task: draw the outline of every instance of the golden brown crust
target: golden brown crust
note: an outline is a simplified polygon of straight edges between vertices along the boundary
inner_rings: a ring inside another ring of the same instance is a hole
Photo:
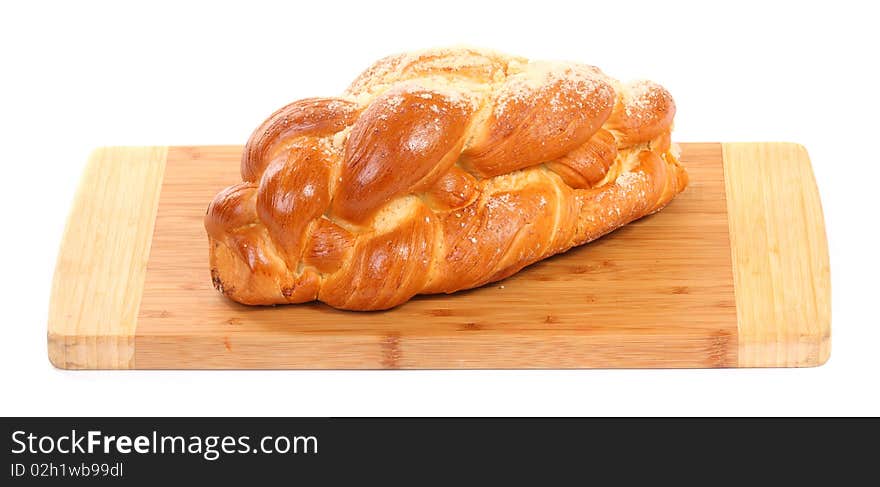
[[[610,85],[596,75],[592,68],[575,65],[537,65],[531,69],[511,75],[496,89],[490,100],[488,118],[477,127],[474,139],[460,156],[462,164],[470,166],[479,174],[486,177],[507,173],[561,157],[587,141],[601,126],[610,115],[614,100],[614,93]]]
[[[384,309],[399,305],[419,293],[454,292],[502,279],[541,259],[595,239],[631,221],[660,209],[688,184],[669,139],[676,106],[666,89],[648,81],[624,85],[586,64],[534,62],[477,49],[439,49],[385,57],[360,75],[341,98],[314,98],[295,102],[277,111],[252,134],[242,158],[242,182],[219,193],[209,207],[204,223],[209,236],[211,272],[216,287],[230,298],[246,304],[300,303],[317,299],[337,308],[360,310]]]
[[[348,89],[347,93],[356,96],[411,79],[437,77],[461,79],[484,84],[505,77],[510,60],[527,61],[521,58],[515,58],[502,54],[481,49],[465,48],[456,49],[432,49],[411,53],[404,53],[388,56],[379,60],[358,76]]]
[[[329,98],[311,98],[294,102],[283,107],[274,113],[253,132],[245,148],[241,167],[243,181],[256,182],[267,166],[284,147],[284,142],[296,140],[299,136],[308,136],[319,137],[338,132],[351,123],[357,115],[357,105],[344,100]]]
[[[330,154],[322,150],[317,140],[312,138],[304,138],[299,140],[267,167],[261,178],[256,200],[256,209],[259,219],[266,227],[279,252],[284,258],[288,267],[295,267],[302,257],[302,252],[306,242],[306,228],[314,219],[323,214],[330,200],[329,183],[331,161]]]
[[[429,187],[455,163],[459,155],[464,127],[470,114],[462,103],[456,104],[443,95],[422,89],[395,89],[379,97],[365,110],[354,124],[347,141],[338,187],[332,208],[333,213],[355,223],[360,223],[393,198],[412,192],[418,186]]]
[[[581,189],[593,187],[605,178],[617,157],[618,151],[615,138],[609,131],[602,129],[586,142],[558,159],[546,162],[547,167],[557,173],[572,188]]]
[[[476,196],[479,183],[476,178],[457,166],[451,166],[449,170],[438,179],[424,194],[425,200],[434,208],[438,210],[449,210],[463,207],[472,202]]]
[[[649,81],[640,81],[622,87],[617,99],[614,111],[607,124],[607,128],[617,134],[618,143],[623,147],[646,143],[663,135],[669,133],[675,112],[675,105],[670,93],[660,85]]]

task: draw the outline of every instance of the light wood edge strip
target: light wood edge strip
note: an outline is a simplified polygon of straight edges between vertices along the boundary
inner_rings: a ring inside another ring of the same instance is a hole
[[[167,156],[167,147],[108,147],[96,149],[90,156],[72,205],[58,255],[50,299],[48,329],[48,355],[52,364],[62,369],[130,369],[135,367],[134,339],[155,220]]]
[[[806,148],[795,143],[723,143],[722,148],[738,323],[739,367],[804,367],[821,365],[828,360],[830,353],[830,267],[823,215],[818,191]]]

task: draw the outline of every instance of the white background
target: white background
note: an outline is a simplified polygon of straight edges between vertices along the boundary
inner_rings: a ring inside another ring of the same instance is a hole
[[[866,2],[777,3],[738,1],[716,6],[667,2],[489,2],[436,0],[427,2],[279,2],[273,5],[247,0],[236,5],[144,2],[138,6],[124,2],[4,3],[0,10],[0,135],[3,145],[0,240],[0,375],[1,415],[821,415],[879,415],[880,337],[877,222],[880,167],[877,145],[880,122],[877,15]],[[46,323],[49,288],[59,242],[72,196],[89,150],[99,145],[242,144],[253,128],[278,107],[300,97],[337,94],[370,62],[392,52],[453,44],[484,46],[534,58],[575,60],[594,64],[621,80],[648,76],[668,87],[678,105],[676,141],[797,141],[809,149],[823,201],[831,254],[833,301],[832,360],[815,369],[755,370],[456,371],[72,372],[53,369],[46,357]]]

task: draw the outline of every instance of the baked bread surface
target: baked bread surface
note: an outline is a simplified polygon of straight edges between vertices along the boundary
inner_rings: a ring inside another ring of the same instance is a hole
[[[278,110],[253,132],[242,156],[242,182],[223,190],[211,201],[205,218],[213,283],[219,291],[239,303],[261,305],[321,301],[339,309],[376,310],[394,307],[421,293],[449,293],[500,280],[539,260],[593,240],[629,222],[661,209],[687,185],[687,175],[669,138],[676,106],[665,88],[645,80],[624,85],[591,66],[576,63],[532,61],[485,50],[458,48],[429,50],[386,57],[363,72],[340,97],[299,100]]]

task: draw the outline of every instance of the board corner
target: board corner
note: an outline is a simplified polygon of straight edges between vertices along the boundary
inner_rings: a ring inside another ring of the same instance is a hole
[[[167,146],[108,146],[94,148],[89,154],[69,211],[57,253],[49,298],[47,330],[48,357],[51,364],[60,369],[103,368],[130,368],[138,309],[140,302],[167,157]]]
[[[723,160],[739,334],[740,338],[739,367],[813,367],[823,365],[830,358],[831,316],[830,269],[825,223],[819,193],[808,152],[804,145],[796,142],[739,142],[723,144]]]
[[[62,370],[126,370],[135,368],[134,335],[97,336],[72,335],[49,332],[47,336],[47,353],[50,364],[56,368]]]

